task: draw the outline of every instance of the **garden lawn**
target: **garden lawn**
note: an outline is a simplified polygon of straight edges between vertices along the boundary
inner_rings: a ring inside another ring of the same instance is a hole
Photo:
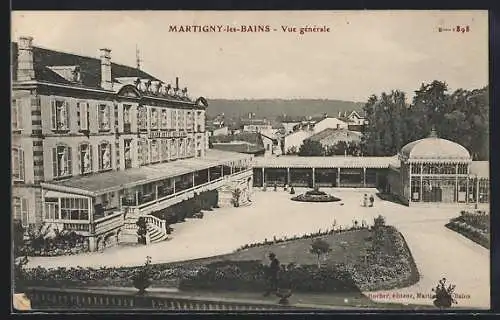
[[[269,252],[274,252],[282,264],[293,263],[303,265],[315,265],[317,262],[317,256],[309,252],[313,240],[319,237],[311,239],[305,239],[293,240],[281,243],[265,245],[255,247],[241,250],[226,256],[230,260],[263,260],[264,263],[268,263],[267,256]],[[322,264],[328,265],[332,265],[349,262],[348,263],[362,262],[364,258],[364,253],[370,248],[371,244],[370,238],[371,233],[367,228],[354,231],[347,231],[332,235],[320,236],[319,238],[324,240],[330,245],[331,251],[322,258]],[[340,244],[345,243],[345,248]]]

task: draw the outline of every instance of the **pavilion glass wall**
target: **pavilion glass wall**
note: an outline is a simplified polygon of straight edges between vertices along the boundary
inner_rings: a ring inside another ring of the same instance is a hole
[[[340,187],[362,187],[363,185],[363,169],[361,168],[341,168],[340,171]]]
[[[313,183],[312,170],[311,168],[290,168],[290,185],[297,187],[312,187]]]
[[[316,168],[315,171],[315,184],[319,187],[336,187],[337,183],[337,169],[335,168]]]
[[[378,172],[380,170],[372,168],[367,168],[365,174],[365,187],[374,187],[374,188],[378,186],[378,178],[377,180]]]
[[[269,186],[273,186],[275,183],[279,186],[283,186],[288,183],[287,182],[287,169],[285,168],[265,168],[264,171],[265,183]]]

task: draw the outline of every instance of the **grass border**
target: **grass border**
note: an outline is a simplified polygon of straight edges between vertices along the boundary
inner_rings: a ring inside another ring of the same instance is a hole
[[[445,225],[446,228],[455,232],[475,243],[489,250],[490,250],[491,246],[491,240],[486,237],[479,238],[475,238],[468,233],[468,232],[457,225],[456,221],[451,221],[446,224]]]

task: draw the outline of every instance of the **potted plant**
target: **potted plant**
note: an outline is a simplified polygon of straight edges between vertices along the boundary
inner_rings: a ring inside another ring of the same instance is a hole
[[[239,207],[240,203],[241,191],[239,188],[236,188],[232,193],[232,198],[231,200],[234,207]]]
[[[295,191],[293,186],[291,186],[290,190],[290,194],[295,194]]]
[[[139,290],[137,293],[139,295],[143,295],[148,287],[152,284],[151,275],[150,265],[151,263],[151,257],[147,255],[145,264],[139,269],[133,277],[133,284],[135,288]]]
[[[277,191],[277,184],[275,181],[273,188],[274,191]]]
[[[446,278],[442,278],[436,287],[432,289],[433,293],[432,297],[434,300],[433,302],[436,307],[440,308],[448,308],[452,306],[452,304],[457,304],[457,301],[453,297],[454,292],[455,288],[455,285],[450,285],[446,288]]]
[[[278,304],[283,305],[287,305],[289,304],[289,300],[288,299],[292,294],[292,290],[290,289],[284,289],[278,288],[275,295],[281,299],[278,302]]]

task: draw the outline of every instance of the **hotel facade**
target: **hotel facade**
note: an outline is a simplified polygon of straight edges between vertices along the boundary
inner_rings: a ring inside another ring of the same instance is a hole
[[[149,227],[165,238],[167,223],[153,214],[207,191],[218,191],[220,205],[231,205],[231,193],[237,188],[241,191],[240,202],[249,201],[252,190],[251,156],[208,149],[208,137],[205,131],[205,114],[208,103],[203,97],[191,99],[186,88],[180,89],[178,77],[174,85],[168,84],[141,70],[111,62],[111,49],[100,49],[100,58],[85,57],[33,46],[33,38],[23,37],[12,45],[12,161],[11,166],[13,219],[21,221],[24,226],[52,223],[62,229],[75,231],[87,237],[90,250],[96,250],[135,238],[135,223],[140,216],[145,217]]]

